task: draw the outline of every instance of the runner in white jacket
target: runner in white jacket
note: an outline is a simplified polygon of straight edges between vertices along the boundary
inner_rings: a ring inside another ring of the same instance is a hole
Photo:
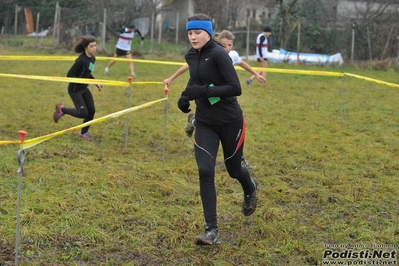
[[[120,30],[119,31],[119,36],[118,41],[116,45],[116,50],[114,56],[115,57],[124,56],[128,59],[132,59],[131,51],[131,47],[132,41],[135,36],[135,32],[136,33],[140,36],[143,42],[144,38],[140,31],[136,29],[135,25],[131,24],[128,28],[124,28]],[[116,60],[111,60],[105,69],[104,74],[108,74],[110,69],[112,65],[116,63]],[[134,63],[131,61],[129,64],[131,75],[134,76],[136,75],[134,71]]]
[[[267,67],[268,63],[267,55],[269,48],[268,43],[268,39],[266,39],[272,35],[272,31],[270,27],[266,26],[263,30],[263,32],[258,35],[256,39],[256,57],[260,67],[265,68]],[[252,84],[252,80],[257,76],[253,75],[251,77],[247,79],[247,85],[251,86]],[[260,74],[262,74],[266,79],[266,71],[261,71]]]

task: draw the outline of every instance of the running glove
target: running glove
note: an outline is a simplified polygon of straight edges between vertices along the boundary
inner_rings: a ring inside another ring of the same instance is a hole
[[[186,93],[189,100],[193,100],[207,96],[208,85],[189,85],[185,90]]]
[[[186,92],[184,91],[183,91],[179,100],[178,101],[178,107],[181,111],[185,113],[188,113],[192,110],[188,108],[191,106],[190,105],[188,97]]]

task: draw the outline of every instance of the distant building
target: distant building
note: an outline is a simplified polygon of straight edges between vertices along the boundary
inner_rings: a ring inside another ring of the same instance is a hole
[[[195,15],[195,0],[165,0],[159,5],[159,9],[162,10],[162,15],[157,17],[157,20],[161,19],[167,24],[169,28],[174,29],[176,26],[177,21],[184,24],[189,16]],[[275,6],[274,2],[270,5],[265,4],[261,5],[253,3],[255,1],[247,1],[251,3],[242,3],[238,10],[237,19],[234,27],[243,27],[246,25],[248,16],[261,22],[262,18],[271,19],[274,15],[274,10]],[[223,0],[226,1],[226,7],[229,3],[229,0]]]
[[[329,14],[325,15],[337,26],[348,21],[354,21],[362,19],[362,15],[368,12],[397,12],[399,9],[399,3],[394,3],[382,0],[369,1],[367,0],[320,0],[325,2],[324,5]],[[231,27],[245,27],[248,22],[248,18],[254,19],[260,23],[271,20],[275,18],[278,5],[278,1],[271,0],[267,1],[257,0],[252,0],[250,1],[241,1],[235,17],[235,24]],[[159,9],[164,11],[157,18],[157,20],[162,19],[165,28],[167,26],[172,29],[176,28],[177,20],[182,26],[186,22],[187,18],[195,13],[195,3],[199,3],[198,0],[165,0],[159,5]],[[226,1],[225,6],[230,8],[231,0],[219,0],[222,1]]]
[[[188,17],[194,15],[194,6],[193,4],[194,0],[165,0],[160,4],[159,9],[162,10],[161,14],[157,17],[158,23],[160,19],[162,19],[163,29],[168,28],[173,30],[176,29],[176,23],[183,24],[186,22]]]
[[[393,12],[397,12],[399,8],[399,4],[397,0],[396,3],[392,3],[393,1],[387,2],[389,1],[383,1],[379,0],[373,1],[348,0],[347,0],[334,0],[336,3],[336,15],[338,20],[355,20],[364,18],[364,15],[368,13],[369,14],[378,12],[385,13]]]
[[[274,1],[270,3],[268,5],[266,0],[265,3],[267,4],[263,4],[255,3],[255,1],[251,1],[251,3],[247,3],[242,5],[241,11],[239,15],[235,26],[238,27],[243,27],[247,26],[248,18],[254,19],[260,23],[263,21],[268,20],[266,21],[273,19],[275,16],[275,9],[276,5]]]

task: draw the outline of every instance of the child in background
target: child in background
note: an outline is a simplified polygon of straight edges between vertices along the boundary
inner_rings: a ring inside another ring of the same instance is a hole
[[[52,118],[56,124],[62,116],[66,114],[79,118],[84,118],[83,123],[93,120],[95,112],[95,107],[92,94],[89,89],[89,84],[75,83],[70,82],[68,86],[68,93],[76,108],[67,108],[61,103],[55,105],[55,111]],[[66,77],[75,78],[89,78],[94,79],[92,73],[94,69],[96,59],[94,55],[96,52],[96,40],[92,35],[87,35],[80,38],[75,48],[75,52],[80,54],[68,72]],[[79,137],[88,140],[92,140],[92,139],[88,132],[89,126],[80,129]],[[96,85],[99,91],[103,90],[101,85]]]

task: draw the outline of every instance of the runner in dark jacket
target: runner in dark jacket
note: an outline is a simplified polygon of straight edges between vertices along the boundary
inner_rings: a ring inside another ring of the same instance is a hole
[[[55,105],[55,111],[53,115],[54,122],[57,123],[62,116],[66,114],[79,118],[84,118],[83,123],[93,120],[95,112],[95,107],[93,97],[89,89],[89,84],[77,83],[72,82],[68,84],[68,92],[74,104],[75,108],[68,108],[60,103]],[[77,58],[67,74],[67,77],[74,78],[94,79],[92,73],[94,69],[96,59],[94,55],[96,52],[96,39],[92,36],[88,35],[86,36],[82,36],[75,47],[75,52],[80,53],[79,57]],[[88,132],[90,126],[83,127],[78,136],[87,140],[92,140],[92,139]],[[100,92],[102,90],[102,86],[98,84],[97,87]]]
[[[190,78],[187,87],[201,85],[207,87],[212,84],[211,89],[207,90],[206,97],[202,97],[194,100],[197,106],[196,118],[198,124],[202,123],[209,125],[222,125],[238,119],[242,117],[242,111],[236,97],[242,94],[240,83],[236,71],[231,63],[231,59],[221,46],[211,39],[199,50],[191,48],[186,54],[185,58],[189,66]],[[212,96],[221,98],[216,104],[211,104],[208,98]]]
[[[215,171],[216,159],[220,142],[222,145],[226,169],[231,177],[237,179],[241,185],[244,192],[244,200],[242,204],[242,212],[245,216],[249,216],[255,211],[257,203],[256,193],[257,185],[255,180],[251,178],[246,168],[241,166],[241,160],[245,136],[245,122],[243,118],[242,111],[236,97],[242,94],[241,88],[237,74],[228,55],[223,48],[212,39],[212,22],[205,14],[198,14],[189,18],[186,27],[192,48],[186,53],[185,57],[190,73],[190,79],[178,102],[179,109],[185,113],[191,112],[190,101],[195,99],[196,107],[195,134],[194,139],[195,155],[199,171],[200,185],[200,192],[205,218],[205,232],[196,238],[196,245],[209,245],[218,243],[218,232],[216,204]]]

